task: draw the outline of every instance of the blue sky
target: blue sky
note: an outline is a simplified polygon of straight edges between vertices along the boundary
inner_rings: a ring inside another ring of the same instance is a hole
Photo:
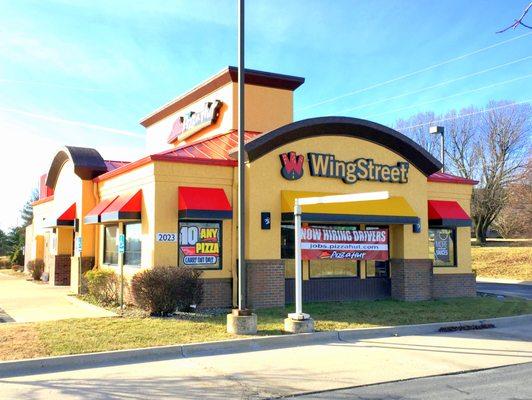
[[[13,194],[0,200],[0,229],[15,224],[19,209],[30,193],[40,173],[45,172],[57,147],[66,144],[96,147],[108,159],[134,159],[142,154],[144,143],[140,118],[228,65],[236,65],[236,0],[138,1],[0,0],[0,133],[2,140],[0,163],[4,184]],[[499,1],[343,0],[327,1],[247,0],[246,67],[306,77],[306,83],[297,90],[295,98],[295,119],[326,115],[345,115],[369,119],[388,125],[421,111],[443,112],[472,105],[483,106],[489,99],[532,100],[532,32],[521,28],[497,35],[495,31],[508,25],[522,12],[529,0]],[[390,83],[379,84],[499,43],[505,43]],[[348,93],[353,94],[331,101],[327,101]]]

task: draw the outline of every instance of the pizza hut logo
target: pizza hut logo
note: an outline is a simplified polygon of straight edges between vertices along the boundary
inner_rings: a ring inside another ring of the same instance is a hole
[[[304,155],[298,155],[294,152],[289,152],[280,154],[280,158],[282,166],[281,170],[281,174],[285,179],[290,180],[295,180],[300,179],[303,175],[304,170],[303,169],[304,159]]]

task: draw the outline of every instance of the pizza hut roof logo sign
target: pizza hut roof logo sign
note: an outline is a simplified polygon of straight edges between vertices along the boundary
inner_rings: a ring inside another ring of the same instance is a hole
[[[173,143],[176,139],[180,141],[185,139],[204,128],[215,123],[219,116],[220,109],[223,103],[218,100],[210,102],[206,102],[202,110],[198,112],[192,111],[184,115],[177,118],[173,125],[172,130],[168,138],[168,143]]]
[[[280,154],[280,158],[282,166],[281,170],[281,174],[285,179],[290,180],[296,180],[302,177],[304,172],[303,168],[304,160],[304,155],[298,155],[292,151],[291,152],[285,153]]]

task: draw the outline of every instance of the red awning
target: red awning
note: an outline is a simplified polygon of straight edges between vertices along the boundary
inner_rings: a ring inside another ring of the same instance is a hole
[[[454,227],[467,226],[471,226],[471,220],[469,216],[456,201],[428,200],[428,212],[429,226],[449,226]]]
[[[105,212],[110,205],[112,203],[116,200],[118,196],[116,196],[100,201],[94,208],[90,210],[84,218],[84,224],[96,224],[101,222],[101,214]]]
[[[119,196],[100,214],[100,221],[103,222],[134,221],[138,221],[141,219],[142,199],[142,190],[124,195]]]
[[[74,227],[76,218],[76,203],[74,203],[63,211],[59,212],[57,217],[47,218],[44,223],[45,228],[70,227]]]
[[[221,219],[232,219],[232,209],[228,199],[223,189],[219,188],[180,187],[178,189],[178,208],[179,218]]]

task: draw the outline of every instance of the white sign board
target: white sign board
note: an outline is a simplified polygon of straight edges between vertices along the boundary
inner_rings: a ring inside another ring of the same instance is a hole
[[[159,242],[177,242],[177,233],[158,233],[156,235],[158,243]]]

